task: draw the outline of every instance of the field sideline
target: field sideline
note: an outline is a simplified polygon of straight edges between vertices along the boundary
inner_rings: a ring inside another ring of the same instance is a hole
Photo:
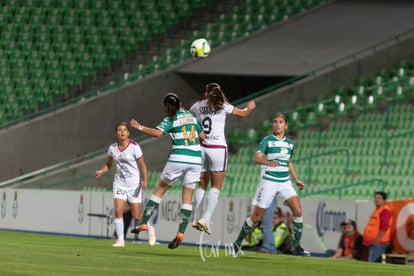
[[[143,275],[226,275],[243,273],[245,275],[299,275],[303,276],[322,275],[414,275],[414,267],[405,265],[377,264],[363,262],[343,261],[324,258],[286,256],[288,255],[267,255],[250,252],[245,252],[245,255],[238,258],[227,256],[225,250],[220,250],[216,256],[211,256],[211,250],[204,249],[194,246],[182,246],[174,250],[168,249],[165,243],[151,247],[145,243],[127,243],[125,248],[112,248],[112,240],[74,237],[6,231],[0,231],[1,254],[0,259],[0,275]],[[204,251],[204,261],[199,252]]]

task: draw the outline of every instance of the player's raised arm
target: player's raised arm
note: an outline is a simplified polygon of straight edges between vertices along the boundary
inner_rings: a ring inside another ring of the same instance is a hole
[[[161,130],[154,128],[145,127],[137,121],[135,119],[131,119],[130,122],[130,126],[150,136],[157,137],[159,137],[163,135],[164,134]]]

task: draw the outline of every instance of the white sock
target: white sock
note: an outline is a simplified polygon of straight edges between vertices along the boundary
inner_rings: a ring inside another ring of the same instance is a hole
[[[194,219],[196,221],[201,217],[202,213],[203,201],[205,193],[205,190],[198,188],[197,188],[195,192],[194,199],[195,197],[195,202]]]
[[[203,214],[203,218],[209,223],[212,215],[218,202],[218,198],[219,196],[220,190],[216,188],[211,188],[207,194],[207,203],[206,208]]]
[[[249,227],[253,227],[254,225],[254,224],[251,219],[251,217],[248,217],[245,221]]]
[[[159,197],[153,194],[152,194],[150,198],[150,200],[151,200],[159,204],[161,201],[163,199]]]
[[[124,225],[123,218],[116,218],[114,219],[115,229],[118,239],[117,237],[117,240],[122,241],[124,241]]]

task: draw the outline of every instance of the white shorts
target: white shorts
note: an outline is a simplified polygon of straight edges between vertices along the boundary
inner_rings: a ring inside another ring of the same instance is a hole
[[[113,188],[113,199],[117,198],[122,199],[127,202],[131,204],[138,203],[142,203],[142,193],[143,193],[142,189],[139,189],[139,193],[137,194],[136,194],[138,186],[129,187],[125,187],[117,185],[116,184]]]
[[[218,145],[202,145],[201,150],[202,148],[202,172],[211,171],[215,172],[226,171],[227,165],[228,155],[228,151],[226,146]]]
[[[164,182],[171,186],[172,186],[183,177],[183,185],[189,188],[194,189],[196,185],[200,180],[201,171],[201,167],[200,165],[180,163],[168,162],[167,163],[162,172],[160,178]]]
[[[260,182],[257,187],[255,195],[252,201],[252,205],[258,206],[258,207],[266,209],[270,206],[275,196],[279,196],[283,202],[292,197],[297,195],[296,190],[294,189],[290,180],[282,183],[278,183],[273,181],[266,180],[262,178]]]

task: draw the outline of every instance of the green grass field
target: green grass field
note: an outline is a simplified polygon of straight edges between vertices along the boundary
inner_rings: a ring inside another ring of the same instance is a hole
[[[355,275],[414,275],[414,267],[410,266],[335,260],[324,258],[287,256],[288,255],[266,255],[253,252],[245,252],[245,255],[238,258],[227,256],[225,250],[220,250],[215,256],[211,256],[212,251],[203,247],[204,262],[200,254],[200,248],[195,246],[183,246],[171,251],[164,243],[151,247],[145,243],[127,243],[125,248],[113,248],[111,240],[62,236],[5,231],[0,231],[0,275],[161,275],[241,275],[282,275]]]

